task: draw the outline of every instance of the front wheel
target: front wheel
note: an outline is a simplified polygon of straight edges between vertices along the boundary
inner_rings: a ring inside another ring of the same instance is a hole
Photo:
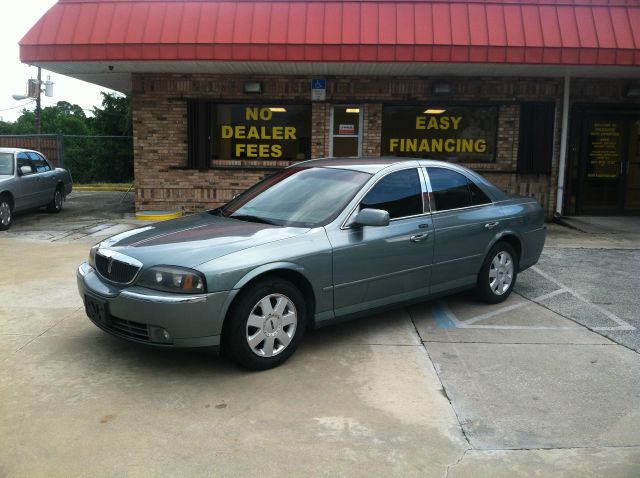
[[[225,350],[239,363],[245,367],[254,370],[263,370],[275,367],[287,360],[293,353],[304,335],[307,320],[305,300],[301,292],[290,282],[277,278],[269,278],[253,284],[247,289],[242,291],[230,313],[223,331],[223,343]]]
[[[508,298],[516,282],[518,267],[517,256],[512,246],[505,242],[498,242],[491,249],[487,255],[479,274],[476,289],[477,294],[480,299],[488,303],[497,303],[502,302]]]
[[[10,228],[12,220],[12,206],[9,200],[5,195],[0,198],[0,230],[7,230]]]
[[[61,187],[57,187],[55,191],[52,201],[47,205],[47,211],[53,213],[58,213],[62,210],[63,200],[63,195]]]

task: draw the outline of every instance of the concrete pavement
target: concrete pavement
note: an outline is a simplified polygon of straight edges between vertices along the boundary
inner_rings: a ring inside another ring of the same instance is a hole
[[[554,477],[640,477],[640,355],[619,337],[637,336],[632,307],[639,302],[631,292],[625,296],[610,291],[636,287],[631,269],[638,252],[630,235],[627,248],[598,248],[606,239],[552,225],[548,245],[539,264],[519,277],[516,292],[505,303],[491,306],[479,304],[468,293],[404,308],[312,332],[289,362],[275,370],[251,374],[205,351],[170,351],[149,349],[117,340],[96,329],[86,318],[75,285],[75,267],[87,257],[89,245],[102,237],[100,229],[89,233],[91,222],[63,212],[59,217],[44,215],[0,236],[0,477],[115,476],[279,476]],[[131,228],[136,223],[104,213],[96,222]],[[603,285],[599,277],[608,263],[625,272]],[[608,290],[610,298],[597,295]]]

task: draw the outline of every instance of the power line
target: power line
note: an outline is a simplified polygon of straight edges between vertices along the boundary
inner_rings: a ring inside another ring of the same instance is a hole
[[[27,106],[31,104],[36,100],[34,99],[23,104],[13,107],[4,109],[0,109],[0,112],[2,112],[16,109],[21,108]]]

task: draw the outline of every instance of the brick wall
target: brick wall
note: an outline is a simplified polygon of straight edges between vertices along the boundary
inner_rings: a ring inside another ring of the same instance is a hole
[[[195,211],[209,208],[222,204],[272,171],[262,161],[215,161],[216,168],[204,171],[187,170],[187,131],[186,100],[191,98],[212,99],[227,102],[250,100],[256,102],[285,100],[310,103],[310,77],[272,77],[264,78],[212,75],[147,74],[134,76],[132,100],[133,109],[136,196],[137,210],[172,209]],[[519,127],[519,101],[553,101],[561,105],[562,79],[449,78],[436,80],[451,84],[452,95],[434,97],[431,93],[435,81],[416,78],[330,78],[327,83],[327,103],[312,103],[312,158],[329,155],[330,103],[364,105],[363,155],[379,157],[381,148],[382,104],[388,102],[495,102],[499,104],[496,162],[464,164],[480,172],[505,190],[535,196],[544,206],[550,218],[554,208],[558,155],[557,143],[554,151],[552,175],[516,175]],[[248,80],[263,82],[263,95],[249,97],[243,93],[243,83]],[[288,161],[269,162],[269,166],[285,167]]]

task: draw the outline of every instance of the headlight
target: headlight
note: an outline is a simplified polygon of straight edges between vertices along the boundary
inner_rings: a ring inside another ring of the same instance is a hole
[[[152,289],[177,293],[201,293],[206,292],[206,282],[204,277],[200,272],[189,269],[170,266],[156,266],[150,268],[143,273],[137,283],[138,285]]]
[[[89,257],[89,263],[94,269],[96,268],[96,264],[95,260],[97,251],[99,249],[100,243],[98,243],[91,247]]]

